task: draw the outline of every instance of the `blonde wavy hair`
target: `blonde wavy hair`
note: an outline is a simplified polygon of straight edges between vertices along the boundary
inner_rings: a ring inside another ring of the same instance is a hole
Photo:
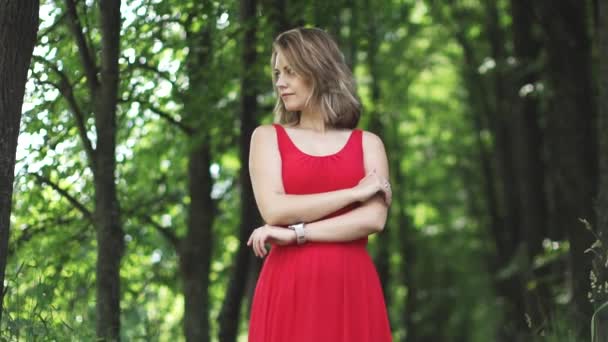
[[[343,129],[354,129],[358,124],[361,114],[360,102],[356,93],[356,86],[351,72],[346,63],[343,55],[335,42],[327,32],[317,28],[296,28],[284,32],[278,35],[273,44],[273,49],[271,59],[271,70],[274,70],[277,54],[280,52],[292,69],[309,83],[312,89],[311,95],[306,103],[321,111],[328,127]],[[274,108],[275,122],[288,125],[294,125],[299,123],[301,111],[292,112],[287,110],[280,96],[276,85],[277,79],[273,72],[273,86],[278,99]]]

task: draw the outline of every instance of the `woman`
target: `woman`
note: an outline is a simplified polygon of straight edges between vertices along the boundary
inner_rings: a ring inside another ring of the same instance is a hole
[[[281,33],[274,42],[271,61],[275,91],[279,97],[275,110],[277,124],[257,126],[252,135],[249,164],[252,186],[258,208],[266,224],[254,230],[247,243],[258,257],[268,256],[261,271],[254,294],[249,329],[249,342],[320,341],[377,342],[392,341],[382,290],[375,267],[366,249],[367,236],[383,231],[392,197],[389,181],[387,157],[382,142],[376,135],[356,128],[360,115],[360,106],[351,74],[335,42],[322,29],[298,28]],[[269,252],[265,243],[272,244]]]

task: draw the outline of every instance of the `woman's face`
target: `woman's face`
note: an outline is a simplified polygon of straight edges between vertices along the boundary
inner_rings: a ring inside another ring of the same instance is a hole
[[[277,52],[274,69],[276,81],[276,87],[286,109],[291,112],[302,111],[306,108],[306,103],[311,94],[312,89],[308,83],[292,69],[285,59],[281,52]]]

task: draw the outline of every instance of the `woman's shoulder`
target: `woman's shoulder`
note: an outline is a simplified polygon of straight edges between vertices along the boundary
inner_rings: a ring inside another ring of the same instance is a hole
[[[263,138],[270,135],[271,136],[275,135],[275,130],[276,132],[274,125],[276,124],[263,124],[258,126],[253,130],[252,135],[252,139],[256,136]]]
[[[276,129],[274,126],[279,124],[263,124],[256,127],[253,131],[251,137],[251,144],[257,144],[265,146],[272,146],[276,144],[277,140],[277,134]]]
[[[380,136],[370,131],[359,129],[362,133],[363,139],[366,140],[367,140],[373,143],[382,143],[382,140]]]
[[[380,136],[372,132],[365,130],[361,129],[362,133],[362,142],[364,149],[372,151],[376,150],[377,151],[384,150],[384,145],[382,140]]]

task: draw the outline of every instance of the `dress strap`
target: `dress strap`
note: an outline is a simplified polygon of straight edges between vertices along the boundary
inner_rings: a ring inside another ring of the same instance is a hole
[[[362,159],[363,153],[363,130],[359,129],[360,128],[355,128],[352,133],[353,135],[354,144],[354,149],[355,153],[360,154]]]
[[[279,124],[275,123],[271,124],[275,127],[275,129],[277,137],[277,143],[281,156],[285,155],[285,150],[289,144],[289,138],[283,126]]]

